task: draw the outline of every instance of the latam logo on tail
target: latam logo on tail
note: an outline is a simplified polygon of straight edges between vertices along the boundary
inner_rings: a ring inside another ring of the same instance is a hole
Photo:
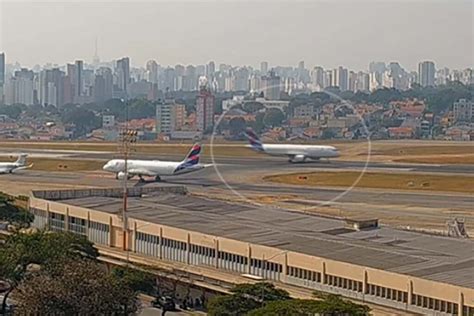
[[[293,144],[263,144],[259,138],[252,129],[246,129],[245,135],[248,139],[250,146],[253,150],[275,156],[287,156],[290,162],[304,162],[308,160],[318,160],[322,158],[335,158],[340,156],[338,149],[332,146],[313,145]]]
[[[195,144],[192,148],[188,155],[186,157],[183,163],[182,163],[176,168],[175,172],[178,172],[184,169],[193,167],[194,166],[199,164],[201,149],[202,148],[200,144]]]

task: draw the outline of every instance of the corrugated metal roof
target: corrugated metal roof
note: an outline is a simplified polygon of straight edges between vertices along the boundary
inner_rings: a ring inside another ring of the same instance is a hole
[[[282,249],[379,269],[400,273],[470,288],[474,288],[474,241],[457,239],[399,230],[387,227],[366,231],[351,231],[331,235],[327,231],[342,229],[345,221],[326,218],[267,207],[257,207],[207,199],[190,195],[175,195],[167,193],[154,196],[129,198],[129,217],[179,228]],[[87,198],[71,199],[63,202],[69,204],[114,213],[122,207],[121,199],[109,197],[85,197]]]

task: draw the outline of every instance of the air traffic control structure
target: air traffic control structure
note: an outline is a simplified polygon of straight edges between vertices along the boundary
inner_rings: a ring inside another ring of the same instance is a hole
[[[127,258],[132,262],[156,265],[170,265],[221,284],[266,279],[285,289],[317,290],[337,294],[363,302],[372,303],[396,309],[432,315],[474,315],[474,244],[473,240],[437,236],[410,231],[405,231],[377,225],[377,221],[343,221],[267,207],[230,203],[187,194],[185,186],[135,187],[129,189],[127,228],[124,232],[121,216],[122,189],[91,189],[33,192],[30,201],[30,211],[35,215],[34,226],[59,231],[68,231],[86,236],[97,245],[102,255],[124,260],[123,242],[125,233]]]

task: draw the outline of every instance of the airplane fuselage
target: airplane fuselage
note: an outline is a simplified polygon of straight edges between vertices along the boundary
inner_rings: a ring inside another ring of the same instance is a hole
[[[339,151],[335,147],[331,146],[313,145],[291,144],[262,144],[262,151],[267,154],[277,156],[287,156],[291,158],[295,158],[304,159],[334,158],[339,157]]]
[[[183,163],[179,162],[164,161],[150,160],[127,160],[127,170],[130,175],[147,176],[171,176],[189,173],[192,172],[203,169],[205,167],[201,165],[192,166],[182,169],[177,168]],[[105,165],[103,169],[110,172],[121,173],[125,172],[125,161],[121,159],[115,159],[110,161]]]
[[[11,173],[15,171],[15,170],[23,167],[24,166],[16,163],[0,163],[0,174]]]

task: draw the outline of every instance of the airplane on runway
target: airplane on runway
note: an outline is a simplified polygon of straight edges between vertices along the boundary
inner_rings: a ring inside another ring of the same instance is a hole
[[[4,174],[13,173],[19,170],[22,170],[30,168],[34,165],[33,164],[27,165],[26,163],[26,159],[27,155],[25,154],[20,154],[18,158],[15,162],[0,162],[0,174]]]
[[[340,156],[339,150],[332,146],[312,145],[290,144],[263,144],[252,129],[246,129],[245,135],[248,139],[250,143],[249,147],[258,152],[262,152],[274,156],[286,156],[289,158],[289,162],[295,163],[300,162],[304,162],[308,159],[314,160],[318,160],[321,158],[335,158]]]
[[[197,171],[205,168],[207,165],[198,164],[202,147],[200,144],[194,144],[190,151],[183,161],[179,162],[152,160],[127,160],[128,178],[130,179],[137,175],[140,179],[140,181],[145,181],[143,176],[155,177],[155,181],[161,181],[161,176],[175,176]],[[103,170],[117,174],[116,175],[116,179],[124,180],[125,174],[125,161],[122,159],[114,159],[109,161],[103,166]]]

